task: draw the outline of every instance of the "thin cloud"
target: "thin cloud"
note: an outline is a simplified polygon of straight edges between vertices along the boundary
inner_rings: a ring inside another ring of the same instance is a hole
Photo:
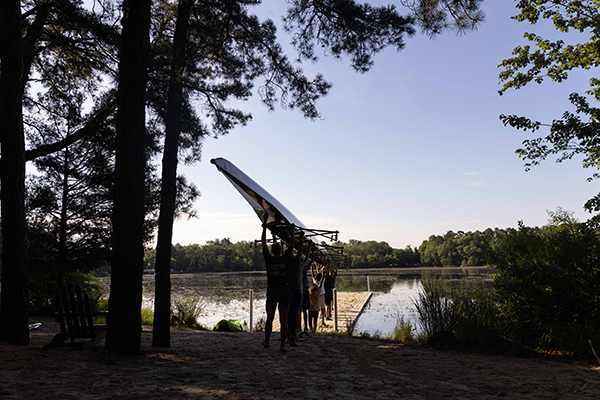
[[[485,187],[486,185],[484,181],[483,180],[479,180],[470,183],[465,186],[470,187]]]
[[[460,220],[456,220],[452,221],[446,221],[439,223],[442,225],[461,225],[479,223],[486,223],[490,221],[488,220],[466,220],[458,221]]]

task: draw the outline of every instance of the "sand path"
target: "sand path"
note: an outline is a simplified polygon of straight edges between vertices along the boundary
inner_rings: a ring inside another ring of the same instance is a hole
[[[469,354],[401,344],[389,341],[314,335],[282,354],[278,350],[278,340],[275,334],[270,349],[262,348],[262,333],[227,333],[172,330],[172,349],[154,349],[150,347],[151,333],[149,326],[143,329],[143,353],[135,356],[119,356],[100,349],[84,351],[58,349],[42,351],[41,347],[50,341],[59,328],[54,323],[47,323],[31,333],[32,346],[24,347],[0,344],[0,399],[204,399],[287,399],[291,398],[320,399],[598,399],[600,391],[600,368],[577,362],[567,362],[544,358],[523,358]]]

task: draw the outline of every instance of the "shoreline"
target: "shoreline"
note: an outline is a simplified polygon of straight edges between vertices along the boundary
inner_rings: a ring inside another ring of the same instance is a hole
[[[485,266],[455,267],[410,267],[368,268],[342,269],[338,270],[338,276],[349,275],[412,275],[421,274],[424,272],[444,272],[455,273],[467,271],[477,271],[491,274],[494,272],[493,268]],[[176,279],[179,277],[188,277],[199,276],[212,277],[245,276],[253,277],[251,276],[261,277],[265,275],[265,271],[256,270],[258,271],[233,271],[211,272],[177,273],[171,273],[171,279]],[[143,274],[143,281],[154,281],[154,274]],[[110,282],[110,276],[95,277],[103,281]]]

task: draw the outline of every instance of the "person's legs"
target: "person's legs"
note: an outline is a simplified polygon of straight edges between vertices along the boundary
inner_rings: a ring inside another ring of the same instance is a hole
[[[318,317],[318,313],[319,312],[310,310],[308,311],[309,317],[309,326],[311,331],[313,332],[316,330],[317,326]]]
[[[325,306],[325,302],[324,295],[321,295],[320,304],[321,308],[320,309],[321,318],[323,326],[325,323],[325,312],[326,314]]]
[[[325,294],[324,299],[326,315],[325,315],[329,320],[331,317],[331,304],[333,300],[333,280],[331,276],[327,276],[324,283],[325,289]]]
[[[303,293],[301,290],[299,293],[300,297],[300,299],[296,312],[296,335],[299,336],[299,333],[302,332],[302,320],[303,300]]]
[[[307,333],[308,331],[308,320],[307,322],[308,314],[308,310],[310,306],[310,296],[308,288],[304,288],[303,293],[302,309],[302,313],[304,321],[304,329]]]
[[[304,331],[308,331],[308,326],[309,328],[308,321],[308,311],[305,309],[302,310],[302,315],[304,322]]]
[[[280,334],[281,340],[280,349],[283,353],[285,350],[285,343],[288,333],[287,319],[290,306],[286,305],[280,303],[278,309],[279,307],[280,319]]]
[[[272,326],[275,314],[276,308],[276,306],[267,304],[266,309],[267,314],[267,318],[265,326],[265,339],[263,344],[265,348],[268,348],[269,344],[270,337],[272,332]]]
[[[292,301],[290,305],[287,319],[288,325],[288,336],[291,346],[295,345],[295,340],[297,332],[298,320],[298,314],[299,308],[301,301],[301,292],[297,291],[292,291]]]

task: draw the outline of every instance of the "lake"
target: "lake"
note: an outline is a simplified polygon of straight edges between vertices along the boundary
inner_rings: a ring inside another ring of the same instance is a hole
[[[337,290],[352,292],[371,290],[374,294],[357,322],[354,332],[359,333],[379,334],[384,337],[392,333],[398,320],[402,318],[418,329],[418,318],[413,303],[420,291],[422,278],[428,276],[440,278],[449,286],[456,289],[469,289],[483,287],[490,283],[493,270],[481,267],[469,267],[465,268],[425,268],[370,270],[341,270],[336,281]],[[172,298],[176,299],[188,296],[202,296],[202,312],[198,322],[211,328],[222,319],[243,319],[249,322],[250,308],[250,289],[253,295],[253,323],[256,324],[261,318],[265,318],[266,276],[264,272],[243,272],[237,273],[172,274]],[[154,275],[144,275],[144,292],[143,303],[145,307],[153,307],[154,285]],[[109,284],[106,277],[104,283]]]

